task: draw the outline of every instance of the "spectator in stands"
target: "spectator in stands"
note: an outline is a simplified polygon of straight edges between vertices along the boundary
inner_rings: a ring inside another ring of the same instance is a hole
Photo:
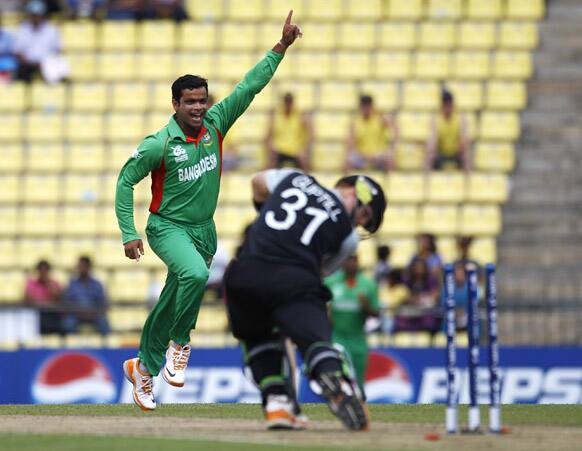
[[[107,335],[110,331],[110,327],[105,314],[107,303],[107,297],[102,283],[92,276],[92,262],[90,258],[86,256],[80,256],[77,267],[78,273],[76,278],[72,279],[64,294],[64,300],[72,311],[65,316],[64,321],[64,328],[67,333],[78,333],[80,323],[93,325],[97,329],[101,335]]]
[[[144,15],[145,5],[145,0],[111,0],[108,2],[107,15],[107,19],[120,20],[135,20],[142,19]]]
[[[287,92],[283,97],[281,107],[272,112],[265,142],[268,154],[269,167],[273,168],[292,167],[296,167],[306,171],[310,170],[311,162],[311,153],[313,141],[313,129],[311,119],[309,115],[301,112],[296,108],[293,94]]]
[[[391,271],[391,266],[389,262],[391,251],[390,247],[387,245],[381,245],[376,248],[377,262],[374,268],[374,278],[376,283],[380,283],[385,280],[388,275]]]
[[[2,29],[2,15],[0,11],[0,82],[7,82],[11,80],[17,68],[17,61],[14,55],[13,48],[13,38],[11,34]]]
[[[37,276],[26,281],[24,300],[25,304],[33,306],[38,308],[40,313],[40,329],[41,334],[62,333],[60,306],[62,293],[63,289],[59,282],[51,277],[51,265],[47,260],[42,260],[37,263],[36,268]]]
[[[417,235],[417,253],[412,258],[409,264],[409,270],[415,261],[415,260],[420,258],[426,261],[430,272],[433,278],[438,281],[441,280],[443,265],[443,261],[437,250],[436,239],[434,235],[427,233]]]
[[[61,50],[61,41],[58,29],[46,20],[47,7],[42,0],[30,0],[26,6],[27,19],[22,23],[15,32],[14,49],[18,62],[17,78],[30,83],[34,77],[41,74],[41,69],[45,78],[49,74],[51,81],[55,81],[52,76],[59,65],[63,65],[58,57]],[[64,76],[65,68],[58,71],[57,78]]]
[[[150,0],[146,3],[145,10],[145,19],[153,19],[172,20],[178,22],[185,20],[188,18],[184,5],[184,0]]]
[[[454,102],[454,98],[451,92],[444,90],[441,97],[441,107],[440,111],[432,120],[431,131],[431,135],[427,144],[427,153],[425,166],[426,170],[457,169],[463,169],[469,172],[471,168],[470,149],[466,117],[456,111]]]
[[[105,0],[67,0],[67,4],[70,17],[78,19],[85,19],[89,18],[93,19],[97,19],[101,18],[104,14],[105,6]]]
[[[386,171],[394,168],[394,156],[399,134],[397,125],[392,115],[385,115],[375,110],[372,97],[368,95],[361,95],[359,106],[359,113],[351,123],[347,139],[347,149],[345,166],[347,171],[366,168]]]

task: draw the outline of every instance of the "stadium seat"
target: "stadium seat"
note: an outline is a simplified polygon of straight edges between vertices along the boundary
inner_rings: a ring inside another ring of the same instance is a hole
[[[462,8],[463,4],[462,0],[429,0],[428,5],[428,14],[429,18],[433,19],[442,20],[457,20],[461,18],[462,12]]]
[[[22,236],[27,237],[33,236],[40,237],[54,236],[60,232],[61,220],[59,212],[55,206],[32,206],[28,205],[23,207],[19,231]],[[21,259],[25,255],[21,252],[20,252]],[[55,254],[50,252],[49,256],[53,256]],[[31,254],[26,254],[27,258]]]
[[[158,132],[161,128],[165,127],[169,123],[171,116],[171,112],[163,113],[159,113],[155,112],[146,115],[145,120],[145,135],[154,134]],[[135,145],[130,148],[135,150]]]
[[[0,166],[0,173],[15,173],[19,172],[23,169],[24,165],[24,147],[20,143],[16,144],[9,144],[2,142],[2,163]]]
[[[84,255],[89,257],[96,263],[95,256],[96,258],[95,241],[93,238],[84,238],[80,236],[77,236],[73,238],[64,238],[58,241],[56,253],[55,255],[58,255],[58,262],[60,266],[69,269],[75,268],[77,265],[79,257]],[[83,235],[82,231],[77,234]],[[75,220],[77,219],[73,218],[71,219]]]
[[[101,237],[119,237],[120,232],[114,207],[113,209],[110,205],[105,206],[97,207],[97,215],[99,219],[97,225],[97,229],[96,234]]]
[[[11,270],[7,271],[0,271],[0,300],[6,303],[14,303],[22,301],[25,284],[25,275],[22,271],[16,270]]]
[[[379,34],[379,46],[384,49],[410,50],[416,46],[417,38],[417,30],[416,25],[412,22],[385,22],[380,25]]]
[[[448,78],[450,70],[449,56],[448,52],[432,51],[417,51],[415,57],[413,74],[417,79],[443,79]]]
[[[467,12],[467,18],[475,20],[496,20],[502,17],[502,0],[489,0],[485,1],[481,0],[467,0],[466,10]]]
[[[493,22],[464,22],[460,24],[459,35],[459,44],[461,48],[465,49],[488,50],[494,47],[497,41],[496,24]]]
[[[214,91],[214,87],[219,83],[212,80],[216,75],[216,68],[215,59],[212,53],[198,52],[193,53],[187,52],[183,52],[176,55],[176,65],[174,77],[176,78],[185,74],[196,74],[211,80],[209,86],[210,91]],[[165,99],[164,101],[165,109],[171,108],[171,93],[169,83],[165,81],[160,84],[165,87]],[[155,107],[159,107],[158,103]]]
[[[469,257],[476,260],[480,264],[484,265],[488,263],[497,263],[497,251],[496,247],[495,238],[485,237],[480,237],[475,239],[474,239],[469,250]]]
[[[2,218],[2,221],[0,221],[0,236],[9,236],[11,237],[20,232],[21,223],[21,219],[20,210],[16,206],[12,205],[7,206],[2,204],[0,201],[0,214]]]
[[[62,24],[60,29],[62,38],[62,45],[65,52],[76,51],[84,51],[93,52],[96,50],[98,41],[98,31],[96,23],[92,21],[84,21],[77,20],[73,21],[68,21]]]
[[[26,110],[28,106],[27,92],[26,85],[20,81],[8,84],[0,84],[0,112],[8,112],[17,113]]]
[[[224,17],[225,13],[224,2],[203,0],[186,0],[186,9],[189,17],[197,21],[206,22],[215,22]]]
[[[507,201],[509,192],[508,179],[505,174],[485,173],[472,173],[469,178],[468,189],[468,201],[475,202],[502,203]]]
[[[393,346],[397,347],[412,348],[428,348],[431,344],[431,335],[427,332],[398,332],[393,335],[392,342]]]
[[[196,50],[197,51],[213,51],[216,47],[218,31],[218,26],[213,22],[200,22],[184,21],[178,27],[177,40],[178,46],[181,50],[186,51]],[[206,2],[210,4],[215,2]]]
[[[64,125],[63,116],[59,113],[32,112],[27,114],[24,139],[32,143],[48,143],[59,142],[63,140]]]
[[[356,89],[353,83],[344,81],[323,81],[320,85],[319,108],[326,110],[343,110],[347,111],[352,110],[358,106],[358,97]]]
[[[71,90],[71,95],[70,108],[75,111],[84,112],[103,113],[108,109],[109,103],[109,85],[105,83],[73,83]]]
[[[344,17],[344,4],[343,0],[320,0],[316,2],[306,2],[305,9],[306,16],[311,20],[320,21],[338,21]]]
[[[23,126],[22,115],[19,113],[11,113],[9,114],[0,114],[0,141],[3,143],[8,142],[12,142],[21,141],[23,134]]]
[[[412,72],[412,66],[410,53],[406,52],[399,51],[395,52],[378,52],[374,54],[373,75],[375,79],[394,79],[399,80],[408,78]]]
[[[97,175],[82,174],[69,174],[64,177],[63,184],[63,197],[66,203],[83,204],[97,202],[101,199],[102,183],[101,176]]]
[[[251,198],[252,200],[251,183],[251,179],[249,175],[232,173],[228,173],[224,177],[223,188],[225,196],[224,201],[231,203],[243,205],[248,203]]]
[[[445,86],[454,94],[455,104],[460,111],[476,111],[481,109],[484,103],[483,98],[483,86],[481,83],[474,81],[452,81]]]
[[[227,3],[228,6],[226,10],[226,18],[230,21],[260,21],[264,18],[265,8],[264,0],[229,0]]]
[[[360,93],[370,95],[373,97],[375,108],[384,112],[394,111],[399,105],[399,99],[397,86],[395,82],[379,81],[373,80],[375,81],[363,81],[360,86]]]
[[[392,204],[387,212],[387,214],[379,232],[380,236],[406,236],[418,234],[419,226],[418,210],[415,205],[399,204]]]
[[[0,203],[5,204],[16,204],[20,201],[22,192],[22,180],[19,175],[9,174],[4,174],[0,176]]]
[[[527,103],[525,83],[514,81],[510,82],[506,81],[490,81],[487,85],[487,108],[497,110],[521,110],[525,108]]]
[[[59,175],[34,175],[28,174],[23,180],[23,200],[26,204],[31,203],[37,203],[41,204],[52,203],[57,203],[62,200],[61,181]]]
[[[486,140],[495,140],[514,141],[519,137],[520,129],[519,117],[517,113],[505,112],[494,112],[486,111],[481,114],[479,129],[479,138]]]
[[[65,162],[64,147],[62,143],[47,144],[37,143],[29,146],[27,159],[26,160],[26,167],[27,171],[41,173],[45,174],[61,172],[65,166]]]
[[[224,307],[205,305],[200,311],[197,323],[197,332],[223,332],[227,331],[228,321]]]
[[[480,141],[476,144],[474,152],[474,164],[476,169],[481,171],[502,172],[509,172],[513,170],[515,166],[515,150],[512,144],[508,143],[497,143]]]
[[[398,170],[417,171],[424,169],[425,155],[425,144],[413,143],[399,142],[399,143],[396,149],[396,166]]]
[[[391,1],[387,3],[388,7],[385,11],[385,15],[392,20],[398,20],[402,19],[411,20],[420,20],[424,15],[423,4],[423,0],[408,0],[404,1],[398,0],[400,1]]]
[[[335,24],[318,22],[308,22],[301,25],[304,32],[317,37],[317,39],[310,40],[308,39],[302,39],[297,42],[298,47],[301,51],[306,50],[334,50],[338,45],[338,36],[337,29]]]
[[[460,233],[464,235],[486,235],[491,236],[499,234],[501,230],[501,215],[500,208],[496,205],[479,205],[467,204],[461,207],[461,224]]]
[[[374,48],[376,44],[376,24],[359,22],[346,22],[348,23],[343,23],[338,26],[338,40],[340,48],[350,50],[368,50]]]
[[[119,235],[118,235],[113,238],[105,237],[101,237],[97,240],[96,247],[96,254],[99,261],[99,266],[102,268],[111,268],[132,267],[128,264],[132,262],[123,254],[123,248],[120,242]],[[140,233],[143,231],[137,231]]]
[[[278,82],[277,87],[277,97],[281,97],[288,92],[292,93],[294,96],[294,101],[300,110],[307,111],[312,111],[316,106],[317,101],[315,85],[309,82],[289,81]]]
[[[234,51],[238,50],[247,51],[253,51],[257,46],[257,29],[254,24],[240,23],[230,23],[226,22],[221,25],[219,45],[224,51]]]
[[[113,143],[107,146],[107,151],[104,169],[111,171],[119,172],[122,167],[127,161],[137,146],[138,142],[133,145],[130,143]]]
[[[276,21],[279,25],[279,33],[281,30],[280,22],[284,20],[290,10],[293,10],[293,22],[303,23],[302,19],[305,15],[304,0],[267,0],[267,5],[265,11],[266,16],[269,20]]]
[[[0,239],[0,267],[3,273],[6,269],[6,268],[13,269],[19,266],[17,250],[16,241],[12,239]]]
[[[510,49],[529,50],[537,47],[539,43],[538,26],[536,22],[504,22],[500,24],[499,35],[499,44],[501,48]]]
[[[111,84],[110,110],[114,112],[142,112],[149,108],[150,104],[150,88],[147,83],[134,82],[119,82]],[[165,82],[167,92],[169,92],[169,88]]]
[[[430,123],[431,121],[430,114],[425,112],[402,112],[396,117],[401,139],[421,143],[425,143],[429,137],[430,133]]]
[[[92,113],[72,113],[68,115],[66,126],[66,137],[71,143],[90,142],[97,142],[101,140],[104,134],[104,120],[102,114]]]
[[[490,71],[490,57],[488,52],[482,51],[465,51],[461,50],[453,53],[452,68],[452,74],[455,78],[460,79],[481,80],[489,77]]]
[[[506,79],[515,79],[524,80],[530,78],[533,72],[533,66],[531,54],[530,52],[522,51],[508,52],[510,51],[498,51],[494,53],[493,62],[493,75],[495,78]]]
[[[106,21],[101,26],[101,37],[100,44],[102,50],[107,51],[132,51],[136,49],[137,39],[137,26],[135,21]]]
[[[330,53],[323,53],[303,52],[295,58],[293,66],[293,74],[300,74],[301,79],[306,80],[316,80],[329,79],[332,74],[332,61]]]
[[[136,269],[119,269],[112,273],[112,278],[108,288],[110,298],[114,302],[125,302],[146,303],[150,279],[148,271]],[[120,245],[120,253],[122,249]]]
[[[420,229],[422,232],[431,233],[438,235],[455,235],[459,230],[459,212],[457,206],[451,205],[439,205],[430,204],[422,206],[421,210]]]
[[[220,79],[226,81],[226,80],[237,81],[241,80],[245,74],[255,63],[253,56],[249,53],[240,52],[238,53],[227,52],[223,53],[219,53],[216,63],[216,70],[215,75]]]
[[[136,62],[137,79],[145,81],[158,80],[173,81],[177,72],[176,65],[176,58],[174,52],[157,52],[143,52],[138,55]]]
[[[425,22],[420,25],[420,36],[419,43],[422,48],[429,49],[447,50],[453,48],[457,42],[457,27],[455,24],[447,22]]]
[[[344,143],[317,143],[314,147],[312,158],[312,165],[314,170],[319,171],[332,171],[341,172],[344,167],[346,150]]]
[[[507,0],[507,17],[513,19],[519,19],[538,20],[544,17],[545,13],[545,0]]]
[[[418,203],[423,201],[425,197],[425,178],[423,173],[412,173],[392,172],[388,175],[387,182],[387,195],[391,202],[400,203]]]
[[[440,172],[432,172],[428,178],[427,185],[427,200],[434,203],[458,203],[463,202],[466,196],[466,181],[464,173],[458,172],[438,171]]]
[[[141,330],[148,314],[148,310],[144,307],[114,307],[109,310],[107,314],[112,330],[117,331],[122,331]]]
[[[402,106],[407,110],[421,110],[419,111],[435,110],[438,108],[440,100],[440,90],[437,82],[417,81],[405,81],[403,85],[403,97]]]
[[[90,236],[95,234],[97,229],[97,212],[95,207],[91,206],[64,206],[61,214],[59,224],[59,232],[65,236]]]
[[[176,27],[173,21],[169,20],[150,20],[142,22],[139,26],[138,33],[139,39],[138,43],[142,50],[147,52],[164,51],[173,51],[176,46],[177,36]]]
[[[62,111],[68,108],[68,100],[67,95],[69,91],[64,84],[54,84],[50,85],[40,82],[36,82],[31,85],[30,94],[30,105],[33,110],[48,112]]]
[[[369,239],[360,241],[359,246],[358,244],[357,254],[360,266],[365,269],[368,270],[372,268],[376,262],[376,245],[375,240]]]
[[[217,211],[216,221],[217,230],[219,238],[225,238],[240,239],[244,228],[256,218],[256,213],[249,203],[246,204],[250,206],[243,207],[231,206],[223,208]]]
[[[237,130],[236,132],[238,139],[246,142],[250,141],[257,142],[262,142],[266,136],[268,123],[268,116],[266,113],[256,112],[247,112],[238,119],[236,125]]]
[[[395,268],[402,268],[408,266],[409,262],[416,251],[416,246],[415,239],[410,237],[397,238],[382,239],[382,244],[386,244],[390,246],[391,249],[390,262]]]
[[[109,81],[134,80],[137,74],[136,67],[136,53],[126,53],[102,52],[99,57],[97,67],[97,74],[99,79]]]
[[[111,142],[115,142],[126,141],[135,145],[144,139],[147,134],[145,126],[144,115],[141,113],[119,113],[110,113],[107,117],[107,124],[106,128],[105,139]]]
[[[97,61],[95,53],[69,53],[65,55],[70,67],[70,78],[74,81],[88,81],[94,79],[97,69]]]
[[[278,104],[278,100],[275,95],[274,84],[270,83],[264,87],[258,95],[256,95],[251,104],[248,111],[253,112],[267,112],[272,110]]]
[[[314,116],[314,130],[316,139],[320,140],[337,141],[344,141],[347,135],[350,119],[348,114],[344,113],[335,113],[317,112]]]
[[[456,241],[454,237],[448,236],[439,236],[437,239],[437,245],[438,253],[441,257],[444,262],[452,262],[458,258],[458,254],[457,250]]]
[[[368,0],[364,2],[360,0],[347,0],[346,10],[347,18],[360,21],[376,21],[382,17],[382,0]]]

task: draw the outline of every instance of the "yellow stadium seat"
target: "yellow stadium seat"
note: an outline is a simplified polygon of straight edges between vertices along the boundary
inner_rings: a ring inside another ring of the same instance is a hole
[[[447,84],[447,89],[453,93],[455,101],[455,104],[460,111],[473,111],[480,110],[483,106],[483,87],[481,83],[472,81],[454,81]]]
[[[137,79],[146,81],[155,80],[165,80],[169,82],[175,78],[176,72],[176,60],[174,52],[143,52],[138,55],[136,62]]]
[[[97,223],[98,219],[95,207],[89,206],[66,206],[61,213],[61,217],[59,227],[60,232],[65,236],[89,236],[94,235],[97,229]]]
[[[29,172],[48,173],[52,173],[61,172],[65,166],[65,161],[64,148],[62,143],[49,144],[37,143],[29,146],[26,168]]]
[[[61,183],[60,177],[56,175],[29,175],[24,178],[23,195],[23,200],[27,203],[55,203],[60,202],[62,198]]]
[[[302,52],[301,54],[297,55],[293,65],[294,72],[304,80],[315,80],[330,79],[332,72],[332,64],[331,55],[328,53],[322,53]]]
[[[105,163],[107,156],[104,146],[100,143],[96,143],[94,144],[77,144],[70,146],[66,155],[66,170],[72,173],[84,173],[99,172],[105,169]]]
[[[225,13],[224,2],[216,1],[209,2],[208,0],[186,0],[186,9],[189,17],[198,21],[213,22],[224,17]]]
[[[358,103],[358,97],[356,89],[353,83],[342,81],[323,81],[320,85],[320,95],[319,108],[327,110],[343,110],[348,111],[354,109]]]
[[[433,19],[446,20],[457,20],[461,18],[462,12],[462,0],[429,0],[428,5],[428,16]]]
[[[412,81],[405,81],[403,87],[403,99],[402,106],[408,110],[434,110],[438,108],[440,100],[440,91],[438,82]]]
[[[106,154],[105,165],[104,169],[112,171],[116,171],[118,173],[121,168],[127,161],[137,146],[137,143],[133,144],[129,143],[112,143],[106,147],[107,152]]]
[[[512,144],[508,143],[494,143],[481,141],[476,144],[474,152],[474,164],[476,169],[482,171],[503,172],[507,173],[513,170],[515,166],[515,150]]]
[[[334,50],[338,45],[338,35],[336,25],[334,24],[318,22],[308,22],[301,25],[304,32],[312,36],[317,36],[317,39],[310,40],[308,39],[301,39],[297,42],[298,46],[298,49],[305,50]]]
[[[417,29],[415,24],[411,22],[388,22],[380,24],[379,44],[381,48],[388,49],[395,49],[408,50],[415,47],[417,40]]]
[[[347,134],[349,123],[349,115],[345,113],[335,113],[317,112],[314,116],[314,131],[316,139],[320,140],[337,141],[341,141],[345,140]]]
[[[0,239],[0,268],[16,268],[19,266],[17,249],[15,240],[9,239]],[[3,273],[6,269],[3,269]]]
[[[440,171],[438,172],[432,172],[428,178],[427,187],[427,201],[435,203],[458,203],[463,202],[466,196],[466,181],[465,174],[460,172],[454,172]]]
[[[503,203],[507,201],[509,193],[509,185],[507,175],[503,174],[489,173],[472,173],[469,178],[468,191],[468,201],[474,202]]]
[[[136,48],[137,38],[137,26],[135,21],[106,21],[101,26],[101,49],[107,51],[131,51]]]
[[[19,232],[25,236],[36,236],[41,237],[53,236],[59,233],[61,225],[61,218],[59,212],[55,206],[25,206],[22,210],[22,217]],[[22,259],[23,256],[22,251],[20,254]]]
[[[459,44],[461,48],[468,49],[487,50],[492,48],[496,45],[497,39],[495,22],[464,22],[460,24],[459,35]]]
[[[233,21],[259,21],[263,19],[265,9],[264,0],[230,0],[227,2],[228,6],[226,10],[227,19]]]
[[[343,143],[317,143],[314,147],[312,158],[312,166],[315,171],[334,171],[339,172],[343,170],[344,166],[346,149]]]
[[[176,27],[173,21],[167,20],[156,21],[152,20],[147,20],[149,21],[142,22],[138,31],[139,39],[138,43],[142,50],[147,51],[171,51],[175,49],[176,45],[176,35],[177,37]]]
[[[230,23],[226,22],[221,25],[220,39],[219,40],[220,47],[226,51],[234,51],[238,50],[251,51],[257,47],[257,29],[254,24],[240,23]]]
[[[23,130],[22,115],[18,113],[13,113],[9,114],[0,114],[0,141],[5,142],[9,142],[20,141],[23,136]]]
[[[389,245],[391,249],[390,262],[395,268],[402,268],[408,266],[409,263],[412,257],[416,252],[416,244],[414,238],[406,237],[398,238],[391,238],[383,240],[383,244]]]
[[[360,86],[360,94],[367,94],[372,96],[374,101],[374,107],[382,111],[391,111],[396,109],[399,104],[398,92],[396,83],[392,82],[378,81],[364,81]]]
[[[270,83],[264,87],[258,95],[256,95],[251,104],[248,111],[252,111],[253,112],[258,111],[263,112],[271,110],[277,103],[274,93],[274,89],[273,84]]]
[[[489,53],[484,51],[459,51],[453,54],[452,74],[455,78],[462,79],[476,79],[480,80],[489,77],[490,71],[490,60]]]
[[[418,203],[423,201],[425,197],[425,176],[421,173],[413,173],[391,172],[387,180],[387,193],[388,197],[392,202],[399,203]]]
[[[251,177],[246,174],[226,173],[223,182],[224,201],[230,203],[247,204],[252,197],[251,182]]]
[[[0,271],[0,298],[3,302],[10,303],[22,302],[25,284],[25,274],[19,270]]]
[[[90,203],[99,201],[101,197],[101,177],[97,175],[90,175],[86,174],[80,175],[74,175],[70,174],[64,177],[63,196],[66,203]]]
[[[457,259],[458,255],[456,241],[453,237],[447,236],[441,236],[437,238],[437,247],[439,255],[441,256],[444,262],[452,262]]]
[[[411,57],[409,53],[399,51],[397,52],[379,52],[374,55],[374,67],[373,74],[375,79],[395,79],[399,80],[408,78],[412,72],[412,68]]]
[[[430,117],[429,113],[421,112],[403,112],[398,114],[397,121],[401,139],[416,142],[426,142],[430,134]]]
[[[108,320],[111,326],[114,331],[124,331],[140,329],[145,321],[148,313],[147,309],[143,307],[136,308],[120,307],[113,307],[108,312]]]
[[[495,20],[501,18],[502,12],[502,0],[467,0],[466,10],[467,12],[467,17],[471,19],[482,20]]]
[[[0,236],[12,236],[20,232],[21,222],[21,218],[19,209],[15,206],[4,206],[0,204],[0,214],[2,218],[2,221],[0,221]]]
[[[99,260],[99,266],[102,268],[117,268],[127,266],[129,261],[124,255],[123,248],[118,235],[113,238],[105,238],[101,237],[96,244],[96,254]],[[152,254],[144,258],[155,258]]]
[[[150,104],[149,98],[150,96],[150,91],[148,83],[132,82],[120,82],[111,84],[111,92],[110,103],[112,111],[123,112],[142,112],[149,108]],[[169,88],[166,82],[166,88],[169,93]]]
[[[172,115],[168,112],[169,113],[151,113],[146,115],[145,122],[145,131],[144,129],[146,135],[153,134],[157,132],[168,124]],[[131,147],[127,147],[133,150],[136,146]]]
[[[103,181],[101,196],[100,197],[102,201],[109,202],[113,202],[115,198],[116,185],[119,173],[114,172],[106,174]],[[134,190],[134,202],[136,197],[135,188]],[[121,167],[121,165],[117,169],[118,172]]]
[[[30,96],[30,105],[33,110],[37,110],[49,112],[65,110],[68,106],[68,101],[67,97],[68,91],[64,84],[55,84],[49,85],[45,83],[38,82],[31,85]]]
[[[303,23],[301,19],[305,16],[304,0],[267,0],[267,5],[265,11],[267,18],[278,23],[285,19],[290,9],[293,10],[293,22]],[[281,26],[279,25],[280,30],[281,32]]]
[[[88,81],[96,78],[97,66],[96,54],[92,53],[70,53],[66,54],[66,58],[69,64],[70,70],[70,78],[74,81]]]
[[[422,207],[421,210],[421,222],[420,229],[422,232],[431,233],[439,235],[453,235],[457,233],[459,229],[459,212],[457,206],[453,205],[433,205],[429,204]]]
[[[108,287],[109,295],[113,302],[127,302],[146,303],[150,281],[149,271],[141,269],[119,269],[113,273],[111,281]]]
[[[179,48],[186,51],[194,50],[199,51],[211,51],[215,49],[217,40],[218,31],[218,26],[213,22],[195,22],[187,21],[181,23],[178,27],[177,40]]]
[[[500,208],[496,205],[474,205],[468,204],[461,207],[461,228],[460,233],[464,235],[496,235],[500,233],[501,229],[501,215]]]
[[[500,47],[508,49],[518,49],[529,50],[538,46],[539,42],[538,26],[536,22],[504,22],[500,24],[499,37],[499,41]]]
[[[102,114],[92,113],[72,113],[68,115],[66,130],[66,137],[69,141],[74,143],[79,142],[97,142],[103,140],[104,130],[104,122]]]
[[[230,80],[237,81],[243,78],[244,74],[255,64],[252,54],[240,52],[238,53],[233,53],[229,52],[227,53],[220,53],[217,60],[216,75],[219,78],[223,80]]]
[[[107,52],[100,55],[97,68],[97,74],[98,78],[108,81],[130,80],[134,80],[137,74],[136,63],[136,53],[123,53]]]
[[[93,52],[97,49],[98,33],[96,23],[92,21],[67,21],[61,25],[61,32],[63,49],[68,52],[71,51],[88,51]]]
[[[347,0],[346,10],[347,16],[351,19],[364,20],[368,20],[372,21],[381,19],[382,15],[382,0],[368,0],[364,2],[357,0]]]
[[[430,333],[426,332],[420,332],[398,332],[394,334],[393,339],[393,344],[395,347],[408,348],[427,348],[431,346],[431,337]]]
[[[109,86],[105,83],[74,83],[71,89],[71,97],[70,106],[72,110],[76,111],[101,113],[107,110],[109,105]]]
[[[257,47],[261,52],[270,47],[268,46],[273,46],[281,37],[281,24],[278,22],[267,22],[263,23],[257,24]],[[299,41],[295,43],[299,46]],[[302,24],[302,28],[304,28],[303,23]],[[286,13],[282,15],[284,17]]]
[[[374,239],[360,241],[358,246],[357,253],[360,266],[365,269],[371,269],[376,262],[376,244]]]
[[[385,13],[391,20],[400,19],[417,20],[422,18],[424,15],[423,4],[423,0],[393,0],[388,2],[388,7],[385,11]]]
[[[375,24],[358,22],[347,22],[339,25],[338,32],[338,39],[340,48],[354,50],[369,50],[376,46],[376,28]]]
[[[63,116],[59,113],[31,112],[26,117],[25,139],[31,142],[39,142],[43,143],[54,142],[59,142],[63,139],[64,125]]]
[[[493,66],[493,75],[495,78],[508,79],[517,79],[524,80],[530,78],[533,72],[533,66],[531,52],[521,51],[510,52],[506,51],[498,51],[494,53]]]
[[[474,239],[469,250],[469,258],[476,260],[479,264],[484,265],[488,263],[497,263],[497,250],[496,245],[495,238],[483,237],[478,238]]]
[[[137,143],[144,139],[147,134],[145,126],[144,115],[141,113],[110,113],[107,118],[107,123],[106,132],[104,136],[106,140],[114,142],[126,141],[132,143]]]
[[[218,234],[219,238],[228,237],[235,239],[239,239],[242,235],[244,228],[256,218],[256,213],[249,203],[246,204],[250,206],[243,207],[235,206],[226,207],[220,210],[216,222]]]
[[[27,109],[28,103],[26,85],[21,82],[16,82],[9,84],[0,84],[0,112],[20,112]]]
[[[423,169],[425,160],[425,144],[399,142],[396,151],[395,160],[396,158],[396,169],[401,170],[418,171]]]
[[[487,85],[487,107],[491,109],[496,109],[521,110],[525,108],[527,103],[525,83],[515,81],[511,82],[503,81],[490,81]]]
[[[24,166],[24,157],[23,159],[24,151],[24,147],[20,144],[14,144],[2,143],[2,163],[0,166],[0,173],[16,173],[22,170]]]
[[[193,53],[189,52],[177,53],[175,76],[181,76],[185,74],[192,74],[201,76],[204,78],[210,79],[210,90],[216,83],[212,79],[216,76],[216,67],[214,55],[209,53],[201,52],[197,52]],[[171,108],[171,97],[170,84],[165,81],[161,83],[165,88],[163,105],[165,105],[164,109]],[[155,107],[159,107],[159,105],[156,101]]]
[[[96,225],[97,227],[96,233],[102,237],[118,237],[120,233],[116,215],[115,210],[111,204],[106,206],[98,207],[97,211],[98,221]]]
[[[311,1],[306,2],[305,9],[306,16],[310,19],[318,21],[329,20],[337,21],[344,17],[344,7],[343,0],[320,0],[315,2]]]
[[[386,214],[381,228],[379,232],[381,236],[406,236],[418,234],[419,227],[418,208],[414,205],[406,205],[392,204]]]
[[[268,123],[268,116],[266,113],[256,112],[247,112],[238,119],[236,124],[237,130],[236,132],[238,139],[246,142],[251,141],[262,142],[266,135]]]
[[[516,140],[519,136],[520,132],[520,125],[518,113],[506,112],[493,112],[487,111],[481,114],[480,122],[479,135],[481,139],[512,141]]]
[[[15,204],[19,202],[21,197],[22,187],[21,189],[22,183],[20,176],[16,175],[9,174],[5,174],[0,177],[0,203],[4,203]]]
[[[420,39],[419,43],[422,48],[439,49],[445,50],[453,48],[456,44],[457,40],[457,28],[455,24],[447,22],[426,22],[421,24],[420,29]]]
[[[432,51],[418,51],[415,56],[414,73],[415,77],[419,79],[443,79],[448,78],[450,70],[449,56],[448,52]]]
[[[279,82],[277,85],[277,95],[280,97],[288,92],[294,94],[294,101],[300,110],[309,111],[315,109],[316,103],[316,97],[315,84],[308,82],[301,82],[293,80],[295,81],[283,82]]]
[[[544,17],[545,13],[545,0],[507,0],[507,17],[513,19],[521,19],[538,20]]]

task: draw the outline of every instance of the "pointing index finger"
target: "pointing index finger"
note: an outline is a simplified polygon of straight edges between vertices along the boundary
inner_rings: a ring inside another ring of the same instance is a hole
[[[285,21],[285,25],[290,25],[293,12],[293,10],[290,10],[287,17]]]

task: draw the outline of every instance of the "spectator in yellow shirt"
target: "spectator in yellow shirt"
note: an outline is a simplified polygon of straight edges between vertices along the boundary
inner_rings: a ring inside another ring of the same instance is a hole
[[[313,131],[312,122],[308,114],[302,113],[295,107],[294,96],[290,93],[286,93],[283,97],[282,106],[272,113],[265,142],[268,153],[269,168],[296,167],[306,171],[310,170],[311,160],[311,150],[313,142]]]
[[[439,114],[433,118],[431,136],[427,145],[426,170],[457,169],[463,169],[467,171],[471,170],[470,153],[470,146],[467,129],[467,122],[465,117],[456,111],[453,94],[448,91],[444,90],[441,99],[441,108]]]
[[[398,129],[393,116],[382,114],[375,110],[372,97],[368,95],[362,95],[360,99],[359,112],[351,123],[347,140],[346,171],[368,168],[383,170],[393,169],[394,164],[394,151],[398,138]]]

